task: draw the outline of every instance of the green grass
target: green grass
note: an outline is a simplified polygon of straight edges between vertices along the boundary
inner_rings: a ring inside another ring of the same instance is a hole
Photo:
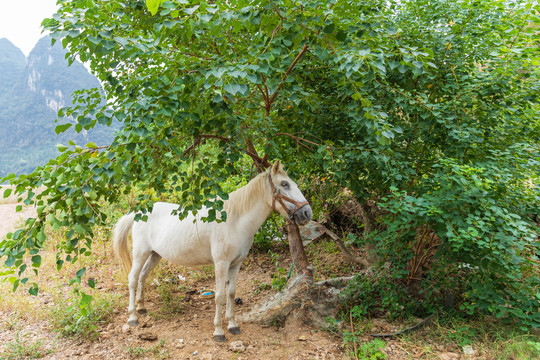
[[[439,354],[446,352],[452,352],[458,354],[463,358],[463,346],[470,346],[476,352],[472,358],[476,360],[527,360],[540,359],[540,337],[529,333],[522,332],[518,326],[505,324],[501,321],[493,318],[475,319],[456,318],[443,313],[433,324],[419,330],[400,336],[398,340],[389,340],[393,342],[397,341],[400,347],[409,354],[423,353],[425,359],[439,359]],[[384,359],[383,354],[377,354],[381,348],[380,343],[375,343],[369,334],[373,333],[372,323],[369,319],[354,323],[355,335],[346,330],[343,334],[343,345],[351,359],[355,359],[355,351],[359,359]]]
[[[148,348],[142,347],[128,347],[126,351],[130,358],[146,358],[150,356],[153,359],[165,359],[170,357],[169,351],[164,347],[165,341],[163,338],[159,343],[155,345]]]
[[[20,331],[15,334],[15,339],[12,341],[6,344],[4,352],[0,356],[0,360],[23,359],[23,358],[30,359],[34,359],[41,358],[48,354],[55,352],[51,349],[44,349],[44,341],[40,339],[38,340],[30,340],[27,335],[23,334],[22,335]]]

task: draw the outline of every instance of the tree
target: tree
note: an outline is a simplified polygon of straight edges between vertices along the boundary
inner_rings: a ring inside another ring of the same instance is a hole
[[[524,326],[538,326],[538,267],[534,226],[528,215],[538,210],[539,143],[538,96],[538,46],[536,32],[538,2],[490,1],[287,1],[148,1],[152,14],[143,1],[62,0],[58,14],[44,22],[52,37],[68,48],[70,59],[81,58],[104,85],[102,90],[82,93],[74,106],[60,113],[75,117],[77,131],[118,120],[123,124],[112,145],[58,146],[63,154],[27,176],[5,178],[17,185],[16,192],[46,184],[43,194],[28,193],[25,203],[38,205],[38,215],[0,245],[7,264],[24,272],[23,255],[29,253],[36,268],[40,262],[38,253],[45,240],[45,223],[67,230],[58,266],[90,251],[93,225],[107,221],[97,201],[114,202],[133,187],[152,190],[159,194],[176,191],[185,209],[179,216],[208,204],[216,208],[207,221],[214,221],[222,205],[215,197],[224,197],[223,182],[245,155],[261,170],[270,163],[267,159],[282,158],[294,170],[309,176],[331,176],[338,185],[349,188],[362,203],[373,199],[381,210],[372,213],[373,232],[365,231],[360,243],[372,243],[381,262],[391,263],[389,277],[400,282],[416,282],[425,294],[424,308],[438,300],[445,289],[461,289],[461,308],[472,313],[481,311],[518,316]],[[135,211],[151,207],[150,196],[143,191]],[[56,128],[59,133],[72,126],[64,123]]]

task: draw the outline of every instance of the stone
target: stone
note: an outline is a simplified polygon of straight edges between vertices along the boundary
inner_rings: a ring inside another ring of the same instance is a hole
[[[246,349],[246,348],[242,341],[235,341],[230,343],[229,350],[235,352],[239,352],[241,353],[245,351]]]
[[[441,360],[457,360],[459,359],[459,355],[455,353],[449,352],[445,353],[443,353],[438,355]]]
[[[467,345],[462,347],[463,352],[465,355],[469,355],[471,356],[475,354],[476,352],[472,347],[471,345]]]
[[[124,324],[122,327],[122,333],[131,333],[131,329],[129,325],[128,324]]]
[[[138,336],[141,340],[152,341],[153,341],[157,340],[158,336],[155,334],[151,332],[143,332],[138,335]]]

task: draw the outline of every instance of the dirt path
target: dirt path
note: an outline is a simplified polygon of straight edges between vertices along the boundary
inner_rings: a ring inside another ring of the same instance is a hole
[[[18,225],[23,223],[25,219],[36,216],[36,209],[33,207],[29,207],[23,208],[21,212],[16,213],[16,204],[13,204],[0,204],[0,239],[2,239],[10,232],[15,230]],[[1,191],[0,196],[1,198]]]

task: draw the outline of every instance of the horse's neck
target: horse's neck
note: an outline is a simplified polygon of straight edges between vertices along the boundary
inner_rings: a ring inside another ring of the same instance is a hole
[[[258,230],[271,213],[272,207],[267,204],[265,200],[267,195],[266,192],[271,191],[265,182],[267,177],[257,179],[259,183],[248,183],[245,189],[241,189],[242,192],[232,193],[226,210],[228,219],[229,220],[238,224],[249,236],[253,236]]]
[[[245,232],[251,239],[263,224],[270,214],[273,209],[261,201],[254,204],[251,210],[246,212],[238,219],[241,225],[244,229]]]

